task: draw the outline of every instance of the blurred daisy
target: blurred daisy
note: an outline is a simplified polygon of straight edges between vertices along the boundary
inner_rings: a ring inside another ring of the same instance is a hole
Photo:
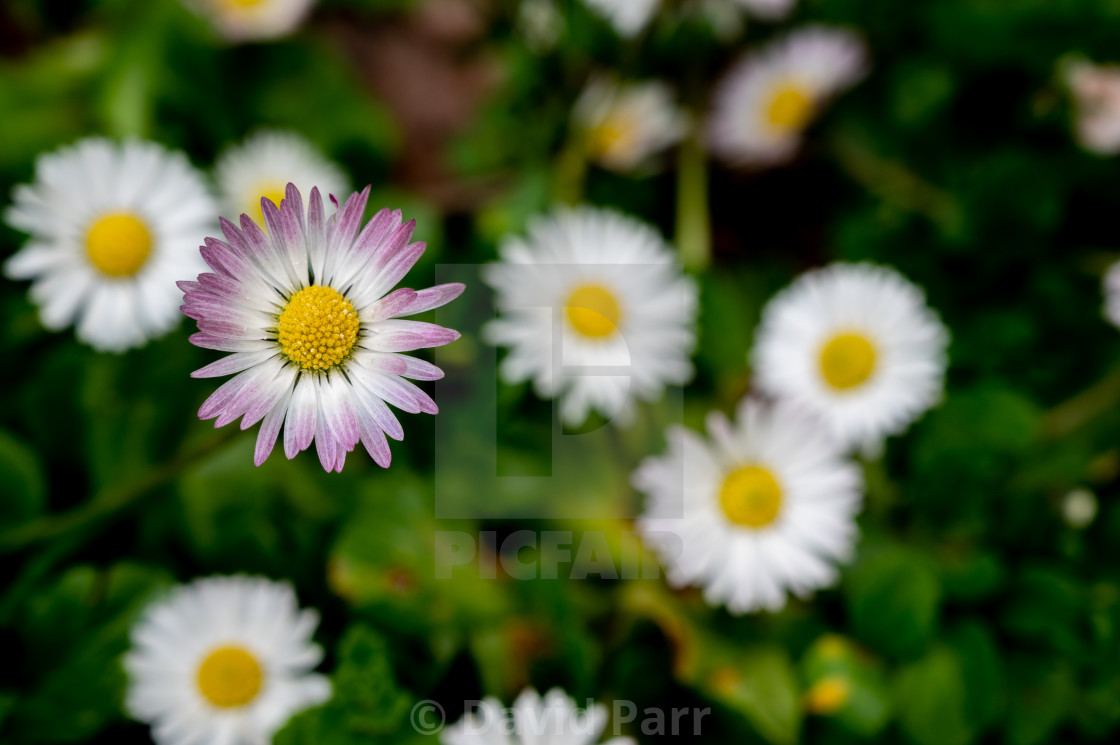
[[[622,85],[607,76],[592,80],[573,108],[573,124],[585,144],[590,159],[612,170],[623,172],[635,169],[650,157],[678,142],[686,134],[687,116],[676,106],[671,89],[662,82]]]
[[[1113,65],[1098,66],[1084,60],[1078,60],[1068,64],[1065,71],[1065,78],[1074,99],[1076,136],[1081,146],[1090,151],[1102,155],[1112,155],[1120,152],[1120,67]]]
[[[463,284],[442,285],[419,291],[402,288],[390,293],[425,250],[425,243],[410,243],[415,221],[402,223],[401,212],[381,209],[358,234],[370,187],[327,217],[318,188],[312,188],[306,213],[300,192],[290,183],[280,207],[262,199],[267,234],[248,215],[242,215],[240,230],[223,217],[220,224],[227,242],[207,237],[201,253],[214,272],[201,274],[196,282],[179,282],[184,294],[183,312],[198,322],[199,332],[190,338],[194,345],[234,353],[191,374],[196,377],[236,376],[218,388],[199,410],[200,419],[217,418],[216,427],[241,419],[242,430],[261,422],[255,455],[258,467],[270,456],[283,424],[285,453],[289,459],[315,442],[324,469],[341,471],[347,454],[361,441],[378,465],[389,466],[390,453],[385,434],[400,441],[404,432],[385,402],[410,413],[438,411],[431,397],[404,379],[433,380],[443,377],[438,367],[399,353],[444,345],[460,337],[458,332],[427,323],[398,319],[442,306],[463,292]]]
[[[553,215],[530,222],[528,239],[511,238],[501,247],[502,262],[485,267],[482,278],[496,291],[496,305],[502,316],[484,326],[483,334],[488,343],[511,347],[499,370],[505,382],[516,384],[531,379],[538,395],[545,398],[559,397],[562,421],[578,427],[593,409],[623,425],[631,420],[634,399],[655,400],[667,385],[687,383],[694,372],[689,358],[694,345],[698,290],[675,262],[675,254],[653,227],[617,212],[589,207],[558,209]]]
[[[862,481],[859,469],[843,457],[839,444],[802,412],[786,402],[771,406],[746,398],[739,405],[735,425],[717,411],[708,416],[709,441],[681,426],[667,430],[668,454],[646,459],[632,477],[634,486],[648,496],[646,507],[637,522],[637,529],[661,557],[671,586],[703,585],[705,601],[714,605],[725,604],[732,613],[782,609],[789,591],[800,597],[837,582],[838,574],[833,562],[850,561],[857,536],[855,517],[862,503]]]
[[[340,196],[350,192],[349,182],[344,172],[307,140],[294,132],[264,130],[256,133],[237,146],[228,150],[220,157],[215,166],[215,174],[225,214],[248,214],[264,225],[260,198],[265,197],[278,206],[285,195],[286,185],[293,182],[301,193],[309,193],[312,187],[318,187],[322,194]]]
[[[327,701],[332,696],[328,678],[310,672],[322,659],[322,651],[311,640],[319,619],[315,610],[301,610],[290,584],[242,576],[204,578],[175,589],[169,597],[150,606],[131,632],[132,647],[123,660],[129,678],[125,706],[130,717],[152,725],[152,740],[158,745],[200,745],[208,742],[229,745],[265,745],[294,714]]]
[[[788,160],[798,149],[802,135],[824,103],[832,96],[855,83],[863,76],[866,62],[864,48],[858,37],[846,31],[811,26],[797,31],[738,61],[717,86],[708,127],[712,151],[731,163],[741,165],[766,165]]]
[[[585,0],[586,4],[610,22],[621,37],[635,37],[649,22],[653,17],[659,4],[659,0]]]
[[[530,49],[537,53],[544,53],[556,47],[564,33],[566,25],[564,16],[556,6],[555,0],[523,0],[519,7],[516,24],[516,28]]]
[[[5,221],[32,237],[25,247],[4,264],[4,274],[13,279],[31,279],[30,297],[39,307],[43,326],[56,331],[75,323],[78,339],[101,351],[123,351],[165,334],[178,324],[176,279],[196,273],[203,266],[196,247],[216,217],[216,207],[202,179],[183,154],[169,151],[154,143],[135,141],[119,143],[100,138],[89,138],[37,158],[33,183],[15,187],[12,206],[5,211]]]
[[[768,303],[764,309],[753,352],[754,373],[761,388],[772,395],[792,400],[820,416],[845,444],[876,452],[885,437],[901,432],[942,398],[949,336],[936,313],[926,306],[924,291],[890,268],[867,264],[835,264],[805,273]]]
[[[1066,493],[1061,502],[1061,514],[1068,526],[1080,530],[1086,528],[1092,523],[1096,516],[1099,508],[1097,499],[1094,493],[1087,489],[1079,488]]]
[[[223,37],[232,42],[275,39],[292,33],[304,20],[317,0],[184,0],[188,6],[209,20]]]
[[[607,709],[601,704],[595,704],[586,710],[578,710],[574,701],[557,687],[542,696],[530,687],[519,695],[511,709],[505,709],[496,698],[488,697],[466,712],[460,721],[442,730],[439,737],[443,745],[513,745],[535,743],[547,743],[551,745],[590,745],[599,742],[607,723]],[[633,745],[634,741],[628,737],[615,737],[605,741],[604,745]]]

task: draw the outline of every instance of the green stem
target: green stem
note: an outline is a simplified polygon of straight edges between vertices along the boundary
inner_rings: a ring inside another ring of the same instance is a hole
[[[676,230],[676,241],[682,263],[686,269],[701,270],[707,267],[711,259],[711,234],[708,195],[707,159],[699,137],[694,135],[683,142],[679,150],[678,163]]]
[[[573,139],[558,156],[554,171],[555,177],[553,191],[553,197],[558,202],[571,205],[575,205],[583,202],[588,165],[586,151],[579,139]]]
[[[58,538],[82,529],[91,528],[138,502],[157,486],[172,479],[188,467],[214,452],[240,432],[237,428],[229,428],[218,436],[182,452],[167,462],[151,468],[126,484],[107,487],[99,491],[89,500],[80,506],[62,514],[45,516],[25,523],[0,533],[0,554],[15,552],[42,541]]]
[[[884,201],[911,212],[921,214],[951,230],[958,228],[962,219],[959,205],[950,194],[931,184],[903,166],[879,155],[857,139],[841,135],[833,138],[832,147],[839,164],[853,180]]]
[[[882,454],[875,457],[866,457],[860,458],[864,471],[866,487],[866,502],[868,512],[872,512],[881,517],[887,514],[898,499],[897,488],[890,478]]]
[[[1042,423],[1042,432],[1048,439],[1059,439],[1075,431],[1099,415],[1116,408],[1120,403],[1120,365],[1116,365],[1095,384],[1055,407],[1046,414]]]

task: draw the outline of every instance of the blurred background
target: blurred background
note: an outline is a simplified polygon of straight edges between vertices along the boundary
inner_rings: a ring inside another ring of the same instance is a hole
[[[1120,713],[1120,336],[1102,317],[1101,276],[1117,256],[1120,173],[1116,159],[1078,144],[1075,104],[1063,72],[1073,60],[1119,61],[1120,5],[1114,0],[939,0],[803,0],[782,23],[758,22],[729,3],[667,0],[639,35],[625,36],[580,0],[322,0],[278,39],[231,39],[206,11],[171,0],[4,0],[0,5],[0,196],[33,179],[36,156],[91,134],[145,138],[185,152],[206,173],[223,151],[262,127],[296,131],[341,167],[356,187],[372,184],[371,206],[401,208],[430,248],[403,284],[417,288],[448,280],[437,268],[495,261],[500,242],[560,200],[614,206],[697,248],[689,264],[702,289],[696,378],[681,394],[645,406],[628,431],[590,423],[582,470],[551,470],[552,403],[494,380],[494,352],[478,339],[478,324],[493,312],[490,291],[477,282],[437,319],[465,336],[433,357],[447,374],[433,389],[443,417],[408,416],[387,471],[356,452],[342,474],[324,474],[312,453],[251,467],[254,435],[200,422],[194,414],[214,387],[187,375],[217,357],[188,343],[193,322],[126,354],[104,354],[42,327],[24,281],[0,280],[0,648],[0,743],[150,742],[149,729],[121,714],[128,630],[148,600],[170,584],[216,573],[252,573],[293,581],[302,604],[317,608],[334,700],[296,717],[274,742],[325,745],[430,741],[408,723],[414,701],[436,699],[455,720],[468,700],[561,686],[578,700],[624,698],[646,707],[713,707],[699,741],[1030,745],[1116,741]],[[697,428],[711,409],[730,412],[749,388],[748,352],[763,303],[801,271],[839,259],[889,263],[922,287],[952,333],[946,401],[864,465],[868,483],[859,554],[837,587],[777,613],[735,617],[659,580],[484,579],[476,564],[443,581],[433,569],[436,532],[556,530],[604,534],[614,555],[636,549],[629,522],[641,504],[628,479],[642,457],[663,450],[663,425],[679,418]],[[786,30],[813,22],[845,27],[864,40],[869,74],[816,118],[795,157],[767,168],[734,168],[677,145],[622,173],[572,155],[574,104],[595,75],[665,82],[693,121],[705,117],[714,86],[735,58]],[[443,448],[495,448],[501,474],[553,474],[544,493],[475,494],[452,470],[439,477],[498,510],[540,500],[595,506],[595,520],[439,520],[433,486]],[[494,445],[472,438],[472,423],[483,413],[501,423]],[[15,253],[27,236],[0,225],[0,258]],[[852,693],[834,701],[815,684],[840,675]]]

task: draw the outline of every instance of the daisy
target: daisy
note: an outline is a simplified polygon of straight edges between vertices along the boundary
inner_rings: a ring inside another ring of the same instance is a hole
[[[476,708],[469,710],[459,722],[442,730],[440,738],[443,745],[513,745],[535,743],[548,743],[552,745],[591,745],[598,742],[607,724],[607,709],[601,704],[595,704],[586,710],[578,710],[574,701],[558,688],[552,689],[542,697],[533,688],[528,688],[519,695],[511,709],[504,709],[496,698],[488,697],[480,702]],[[615,737],[606,741],[603,745],[633,745],[634,741],[628,737]]]
[[[926,306],[924,292],[892,269],[876,265],[839,263],[806,273],[772,299],[764,309],[753,352],[753,369],[759,385],[767,393],[792,400],[820,416],[844,443],[874,453],[887,436],[900,433],[942,398],[949,336],[936,313]]]
[[[621,37],[635,37],[649,22],[653,18],[659,4],[659,0],[584,0],[587,5],[610,22]]]
[[[1120,152],[1120,67],[1113,65],[1099,66],[1079,59],[1069,64],[1065,72],[1066,82],[1073,96],[1075,112],[1075,131],[1078,142],[1087,150],[1102,155],[1112,155]]]
[[[685,135],[688,117],[675,105],[671,88],[658,81],[623,86],[607,76],[593,79],[580,97],[573,110],[573,123],[584,143],[590,159],[612,170],[623,172],[635,169],[651,156],[677,143]]]
[[[275,39],[290,34],[301,24],[315,4],[315,0],[184,0],[188,6],[209,20],[223,37],[232,42]]]
[[[709,441],[681,426],[667,431],[668,454],[646,459],[634,474],[633,485],[648,496],[646,507],[636,524],[639,531],[661,557],[671,586],[703,585],[705,601],[713,605],[725,604],[735,614],[764,609],[777,612],[785,605],[787,591],[801,597],[837,582],[838,574],[833,562],[850,561],[857,536],[856,517],[862,502],[862,478],[858,467],[844,458],[839,445],[817,422],[787,402],[769,405],[745,398],[739,406],[735,425],[717,411],[708,416]]]
[[[853,85],[863,76],[866,64],[864,47],[856,36],[846,31],[810,26],[797,31],[736,62],[717,86],[709,126],[709,138],[714,153],[736,165],[766,165],[788,160],[799,147],[801,136],[825,102],[838,92]]]
[[[381,209],[358,234],[370,189],[365,188],[327,218],[318,188],[312,188],[306,213],[300,192],[290,183],[280,207],[262,199],[267,234],[247,215],[241,215],[240,230],[223,217],[221,225],[226,241],[207,238],[201,252],[214,273],[202,273],[196,282],[179,282],[185,301],[182,312],[198,321],[199,332],[190,337],[194,345],[234,353],[191,374],[195,377],[237,376],[224,384],[200,407],[200,419],[218,418],[215,426],[224,426],[241,417],[242,430],[262,421],[254,458],[258,467],[269,457],[283,424],[285,454],[289,459],[315,442],[324,469],[341,471],[347,454],[360,441],[382,468],[391,462],[385,434],[400,441],[404,432],[386,402],[410,413],[438,411],[431,397],[404,379],[437,380],[444,374],[432,364],[399,353],[444,345],[460,337],[458,333],[432,324],[398,319],[442,306],[463,292],[463,284],[446,284],[419,291],[403,288],[389,293],[424,252],[425,243],[409,243],[416,221],[402,223],[401,212]]]
[[[327,158],[305,138],[293,132],[263,130],[254,134],[239,145],[224,152],[215,165],[215,174],[224,210],[229,214],[249,214],[263,227],[263,214],[260,206],[262,196],[278,206],[285,195],[286,184],[293,183],[302,194],[317,186],[325,195],[342,195],[350,192],[348,179],[341,169]]]
[[[1097,498],[1093,492],[1084,488],[1077,488],[1067,493],[1063,498],[1060,506],[1062,517],[1069,526],[1079,530],[1086,528],[1092,523],[1096,516],[1099,508]]]
[[[545,398],[560,397],[561,420],[578,427],[593,409],[623,425],[630,422],[635,398],[656,400],[668,384],[686,384],[694,372],[689,358],[696,339],[697,290],[694,283],[682,274],[673,252],[653,227],[615,211],[588,207],[557,209],[553,215],[530,221],[528,239],[510,238],[501,248],[502,262],[485,267],[482,278],[495,290],[500,317],[483,327],[486,342],[511,347],[499,370],[504,381],[513,384],[531,380],[538,395]]]
[[[39,306],[42,325],[56,332],[74,323],[78,338],[98,350],[119,352],[166,334],[179,323],[175,279],[198,272],[203,265],[195,248],[216,217],[216,207],[202,179],[183,154],[169,151],[154,143],[135,141],[119,143],[101,138],[89,138],[38,157],[33,182],[14,188],[13,203],[4,213],[7,224],[32,236],[27,245],[4,264],[4,274],[13,279],[31,279],[30,298]]]
[[[150,606],[131,631],[131,649],[123,659],[128,678],[125,707],[130,717],[152,725],[152,740],[158,745],[265,745],[294,714],[327,701],[332,696],[328,678],[310,672],[322,659],[321,649],[310,640],[319,620],[315,610],[300,610],[291,585],[256,577],[231,576],[201,579],[175,589],[170,596]]]

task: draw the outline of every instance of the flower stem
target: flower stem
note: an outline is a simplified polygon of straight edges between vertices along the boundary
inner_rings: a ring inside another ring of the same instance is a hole
[[[832,139],[832,149],[838,163],[851,178],[883,201],[901,209],[923,215],[949,232],[958,231],[963,220],[960,205],[948,192],[935,186],[903,166],[880,155],[860,140],[851,136],[839,135]]]
[[[701,270],[707,267],[711,258],[711,234],[708,198],[707,168],[706,155],[698,135],[693,135],[684,141],[679,149],[677,183],[676,242],[682,263],[686,269]]]
[[[138,502],[157,486],[172,479],[190,466],[216,451],[240,432],[235,426],[191,448],[184,450],[167,462],[153,467],[128,483],[105,487],[82,505],[62,514],[44,516],[0,532],[0,554],[16,552],[34,544],[95,526]],[[82,541],[69,544],[75,549]],[[87,531],[87,536],[94,531]]]
[[[1048,411],[1042,421],[1042,433],[1049,439],[1059,439],[1077,430],[1101,414],[1114,409],[1120,402],[1120,363],[1111,369],[1096,383]]]
[[[586,151],[579,139],[573,139],[557,157],[554,170],[553,198],[558,202],[570,205],[576,205],[583,201],[588,166]]]

